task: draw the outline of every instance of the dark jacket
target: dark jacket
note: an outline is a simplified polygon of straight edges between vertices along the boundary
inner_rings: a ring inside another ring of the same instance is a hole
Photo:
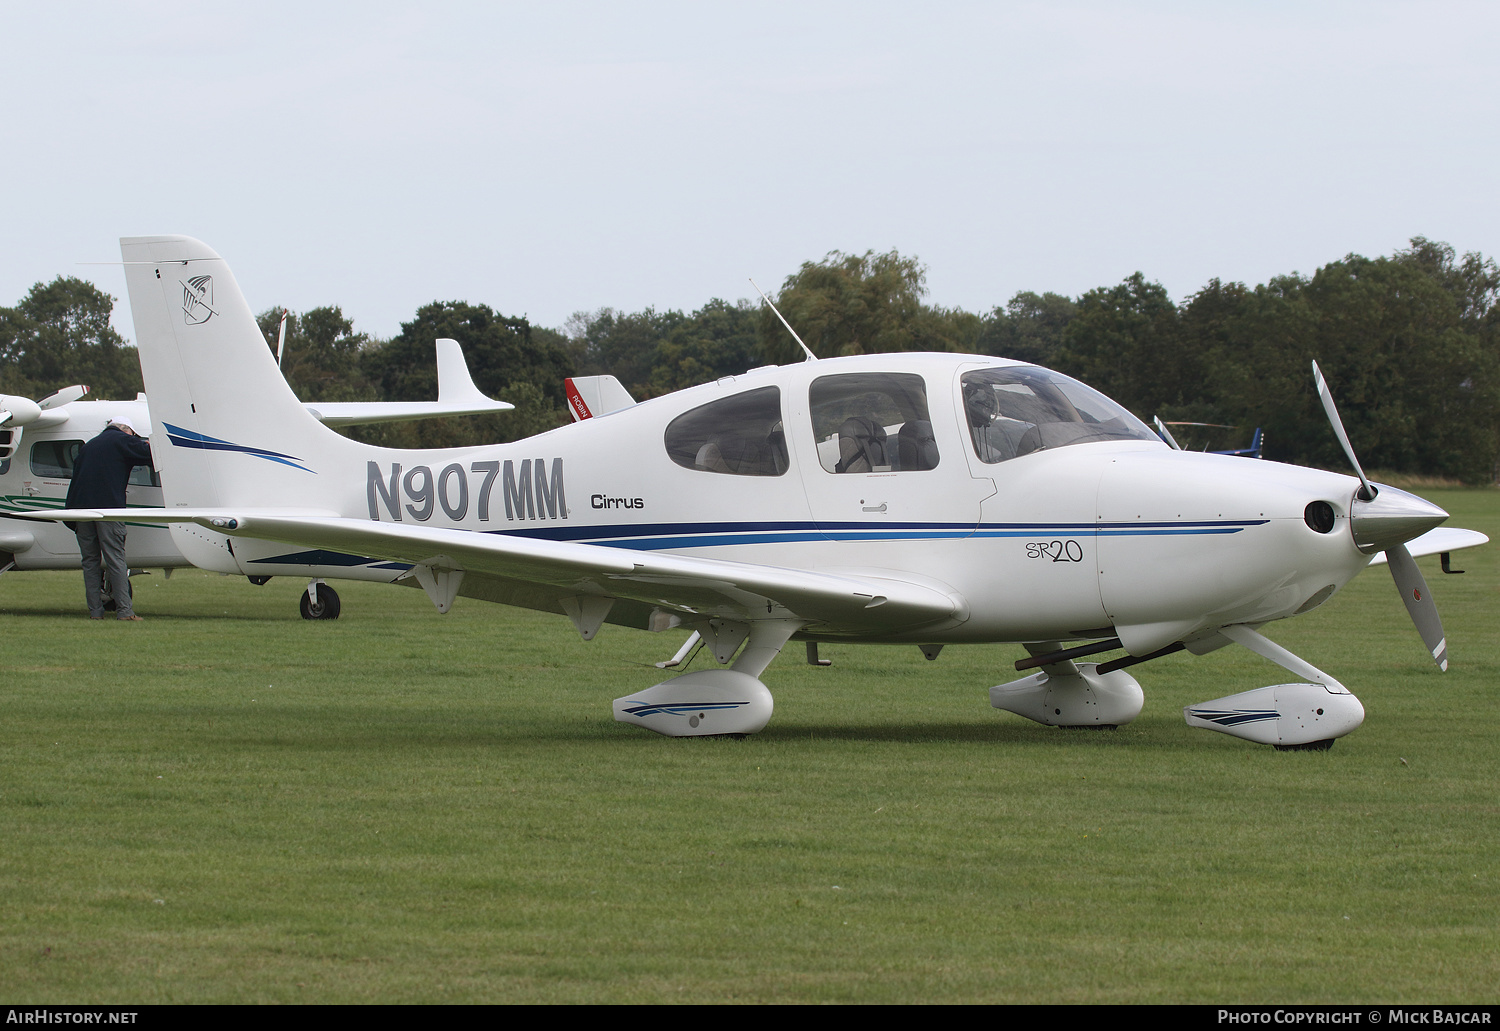
[[[138,465],[154,466],[149,442],[109,425],[103,432],[83,445],[73,467],[73,475],[65,503],[67,508],[122,508],[126,506],[126,489],[132,468]]]

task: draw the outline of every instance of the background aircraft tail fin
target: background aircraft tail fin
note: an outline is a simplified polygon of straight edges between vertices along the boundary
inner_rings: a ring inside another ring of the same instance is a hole
[[[636,402],[619,380],[611,375],[570,377],[564,380],[570,413],[575,422],[608,414],[633,406]]]

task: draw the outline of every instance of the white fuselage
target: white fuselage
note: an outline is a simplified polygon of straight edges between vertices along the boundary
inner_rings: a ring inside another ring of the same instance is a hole
[[[377,521],[505,534],[830,572],[844,571],[921,582],[961,598],[960,612],[948,624],[866,634],[809,627],[804,636],[931,642],[1038,641],[1097,636],[1111,628],[1136,655],[1230,623],[1262,623],[1322,602],[1369,563],[1351,540],[1346,517],[1356,480],[1343,475],[1236,457],[1175,451],[1154,440],[1128,439],[1045,447],[1001,461],[984,462],[964,417],[963,373],[1016,365],[1004,360],[938,353],[849,358],[754,370],[511,444],[452,451],[381,451],[327,434],[301,452],[280,452],[275,464],[245,460],[282,484],[304,483],[306,492],[270,498],[247,476],[239,490],[175,500],[169,481],[167,504],[301,504]],[[885,375],[921,378],[932,428],[924,468],[881,467],[839,472],[832,468],[838,443],[818,428],[809,395],[817,379]],[[767,386],[776,388],[786,462],[777,474],[744,475],[674,462],[666,442],[677,417]],[[393,582],[409,566],[246,539],[233,541],[196,526],[174,528],[179,548],[198,566],[251,575],[320,575]],[[1330,504],[1338,521],[1332,532],[1317,533],[1303,517],[1310,502]],[[478,596],[525,606],[524,592],[499,597],[476,590]]]
[[[15,570],[79,569],[80,553],[74,533],[61,524],[5,518],[8,513],[63,508],[71,479],[72,461],[81,445],[101,433],[111,419],[125,417],[141,428],[151,425],[146,401],[100,401],[77,400],[49,413],[52,418],[65,413],[65,421],[39,428],[28,426],[10,432],[20,434],[13,455],[0,461],[0,551],[13,557]],[[126,547],[128,565],[135,567],[181,567],[189,564],[163,525],[129,524]],[[159,481],[146,466],[133,471],[127,491],[127,504],[132,507],[159,508],[164,501]]]

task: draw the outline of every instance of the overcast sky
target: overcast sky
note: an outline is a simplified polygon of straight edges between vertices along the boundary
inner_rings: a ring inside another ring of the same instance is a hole
[[[339,304],[360,330],[387,337],[432,299],[467,299],[556,328],[578,309],[696,308],[711,298],[753,296],[747,276],[769,289],[826,251],[898,250],[927,264],[930,302],[985,312],[1022,289],[1077,294],[1141,271],[1180,299],[1215,277],[1254,284],[1291,270],[1306,273],[1347,253],[1390,254],[1416,234],[1500,256],[1496,174],[1500,128],[1500,3],[1463,3],[793,2],[441,3],[0,3],[0,79],[5,117],[0,305],[61,274],[85,276],[121,299],[115,324],[132,339],[119,267],[79,263],[118,261],[118,236],[182,232],[203,239],[229,261],[253,309]]]

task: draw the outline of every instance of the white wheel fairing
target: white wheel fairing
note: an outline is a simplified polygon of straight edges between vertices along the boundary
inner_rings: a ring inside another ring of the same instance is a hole
[[[756,677],[730,669],[714,669],[685,674],[632,695],[616,699],[613,705],[615,720],[668,736],[701,736],[757,733],[768,723],[774,708],[771,693]]]
[[[1289,683],[1258,688],[1183,708],[1184,718],[1189,726],[1216,731],[1258,743],[1285,746],[1296,746],[1331,740],[1349,734],[1363,723],[1365,712],[1359,700],[1345,689],[1309,683]]]
[[[990,689],[991,705],[1049,726],[1119,726],[1133,721],[1143,709],[1144,695],[1137,681],[1121,669],[1099,675],[1096,663],[1079,663],[1075,674],[1055,675],[1043,671]]]

